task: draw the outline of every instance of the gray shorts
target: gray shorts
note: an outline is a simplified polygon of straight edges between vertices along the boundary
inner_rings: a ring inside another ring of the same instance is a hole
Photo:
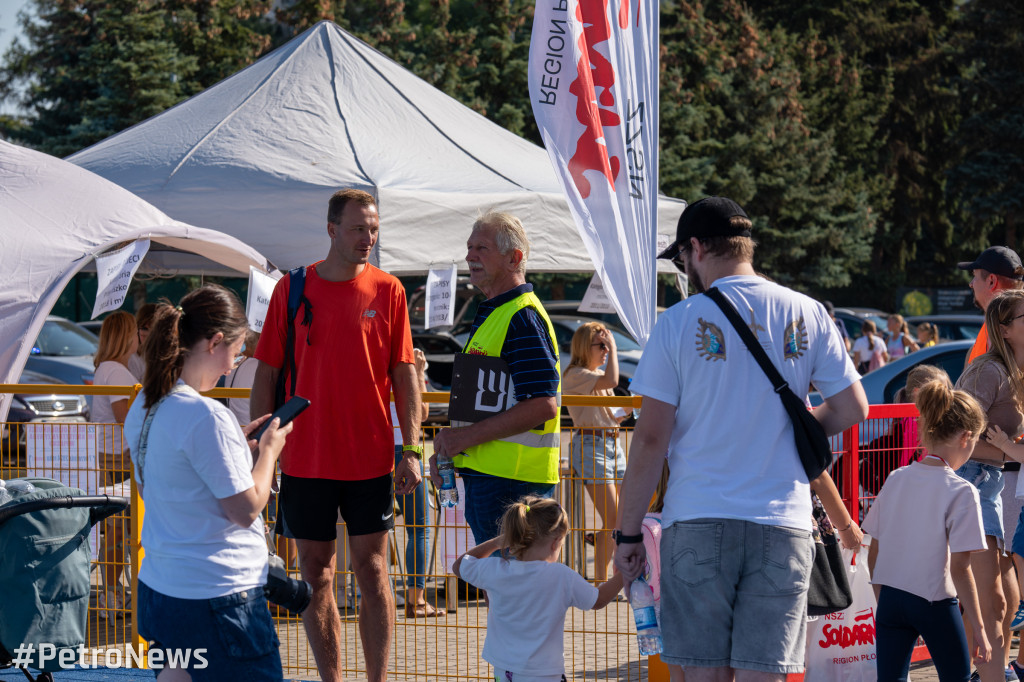
[[[662,658],[666,663],[697,667],[727,667],[773,673],[803,673],[806,642],[807,592],[813,558],[814,546],[810,531],[729,519],[700,519],[675,523],[664,530],[661,546],[661,606],[664,647]]]

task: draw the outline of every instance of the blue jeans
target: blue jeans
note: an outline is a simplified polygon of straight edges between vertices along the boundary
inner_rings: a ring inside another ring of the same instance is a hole
[[[189,652],[189,661],[185,665],[193,681],[239,679],[247,682],[283,680],[278,639],[262,588],[258,587],[213,599],[181,599],[167,596],[153,590],[140,580],[137,593],[138,603],[139,633],[143,637],[154,642],[154,648],[166,651],[164,662]]]
[[[425,479],[411,492],[405,495],[396,495],[397,511],[404,517],[407,539],[405,557],[405,570],[407,577],[406,586],[424,589],[427,570],[426,561],[427,561],[426,548],[429,538],[427,493]],[[402,446],[395,445],[396,468],[402,457]],[[420,466],[421,477],[424,472],[422,460]]]
[[[931,602],[911,593],[882,584],[876,612],[876,662],[878,681],[907,681],[912,653],[918,635],[922,636],[930,652],[940,680],[959,680],[966,682],[970,677],[970,661],[965,633],[957,598]]]
[[[556,484],[536,483],[480,474],[463,469],[459,472],[463,480],[465,492],[465,517],[473,533],[475,542],[479,544],[498,536],[500,531],[500,521],[507,507],[526,495],[531,494],[551,498]]]

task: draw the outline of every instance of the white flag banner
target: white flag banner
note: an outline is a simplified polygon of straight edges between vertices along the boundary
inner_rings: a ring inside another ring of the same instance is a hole
[[[457,275],[457,265],[453,262],[450,266],[431,268],[428,273],[426,284],[425,297],[426,301],[425,324],[426,329],[442,326],[450,326],[454,324],[454,310],[456,298],[454,294]]]
[[[578,312],[597,313],[616,313],[615,307],[605,292],[604,287],[599,275],[596,272],[593,276],[589,285],[578,308]]]
[[[658,3],[640,0],[537,0],[529,61],[529,92],[535,119],[583,240],[608,295],[629,332],[644,346],[655,322],[658,167],[658,69],[659,32]]]
[[[270,299],[277,281],[274,277],[251,265],[246,306],[246,311],[249,327],[254,332],[261,333],[269,306]]]
[[[150,247],[150,239],[140,239],[124,247],[96,257],[97,285],[97,292],[91,320],[105,312],[119,309],[125,300],[131,280]]]

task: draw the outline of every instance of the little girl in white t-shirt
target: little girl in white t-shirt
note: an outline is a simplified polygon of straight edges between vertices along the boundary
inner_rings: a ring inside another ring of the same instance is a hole
[[[980,606],[970,563],[970,552],[985,550],[986,544],[977,489],[953,472],[969,459],[987,420],[976,399],[938,379],[922,385],[915,399],[920,415],[917,428],[928,453],[922,460],[893,471],[885,481],[862,526],[872,537],[868,561],[878,600],[875,618],[878,680],[907,680],[913,646],[919,635],[923,637],[941,680],[966,680],[970,677],[970,652],[978,663],[988,662],[992,650],[982,624]],[[959,605],[972,628],[974,651],[969,652]]]
[[[566,612],[572,606],[585,610],[604,608],[622,587],[622,578],[617,574],[610,580],[596,587],[566,565],[558,563],[558,556],[569,527],[567,514],[555,500],[533,496],[526,496],[506,509],[501,522],[501,535],[473,548],[459,558],[452,567],[455,575],[486,592],[489,604],[486,638],[482,657],[495,668],[495,682],[565,682],[563,638]],[[500,550],[500,556],[491,556]]]

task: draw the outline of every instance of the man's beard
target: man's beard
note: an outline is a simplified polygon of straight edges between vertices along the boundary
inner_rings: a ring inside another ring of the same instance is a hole
[[[685,255],[685,270],[690,283],[697,294],[704,293],[707,289],[700,276],[697,272],[692,259],[692,252]]]

